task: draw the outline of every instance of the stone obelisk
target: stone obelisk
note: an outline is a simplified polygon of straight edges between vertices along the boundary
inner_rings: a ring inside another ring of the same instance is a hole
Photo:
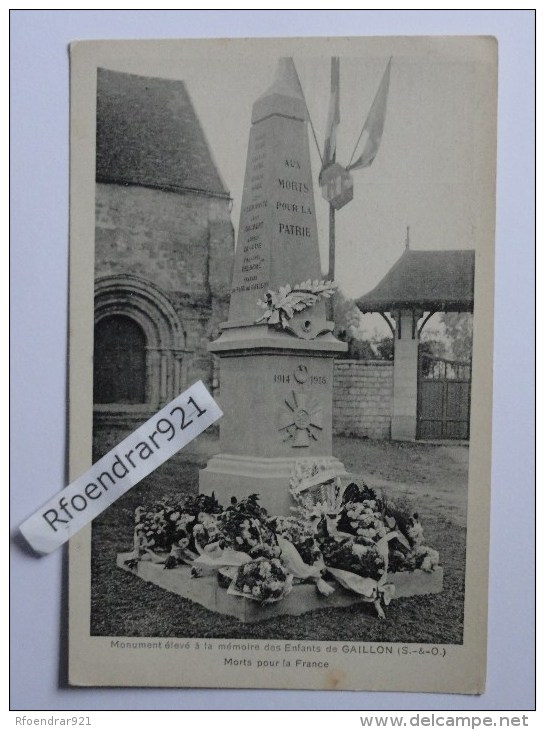
[[[258,492],[262,505],[274,514],[288,514],[292,503],[289,491],[289,481],[295,461],[303,459],[325,461],[330,471],[345,474],[343,465],[332,456],[332,408],[333,358],[347,347],[332,335],[333,323],[327,321],[323,299],[292,317],[286,327],[258,322],[264,311],[257,303],[287,284],[292,286],[322,279],[314,202],[307,124],[308,113],[295,67],[291,57],[279,60],[274,83],[253,105],[252,117],[228,321],[222,325],[222,334],[208,349],[220,357],[220,401],[224,416],[220,424],[220,451],[200,473],[199,490],[205,493],[214,492],[221,503],[228,503],[231,496],[239,498]]]

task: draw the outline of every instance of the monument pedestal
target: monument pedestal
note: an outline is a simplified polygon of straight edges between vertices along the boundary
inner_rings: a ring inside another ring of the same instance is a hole
[[[211,459],[206,468],[199,473],[199,492],[210,494],[214,492],[221,504],[228,504],[232,495],[239,499],[254,493],[260,494],[260,503],[272,514],[289,514],[293,502],[289,493],[289,482],[295,462],[302,459],[327,463],[328,472],[341,476],[347,476],[342,463],[332,456],[332,401],[333,357],[345,346],[329,334],[318,340],[305,340],[273,330],[264,324],[245,328],[226,328],[219,340],[209,347],[220,356],[220,401],[224,416],[220,424],[220,453]]]
[[[272,515],[289,515],[294,504],[288,490],[289,482],[295,462],[294,458],[268,458],[221,453],[211,459],[206,468],[199,473],[199,492],[207,494],[214,493],[221,504],[228,505],[232,496],[239,500],[253,493],[260,494],[260,503]],[[319,460],[322,463],[327,461],[327,470],[344,477],[348,476],[342,463],[334,457]]]
[[[259,503],[272,515],[291,515],[291,509],[295,504],[289,493],[289,484],[296,458],[263,458],[233,454],[220,453],[210,459],[206,468],[199,473],[199,492],[203,494],[215,494],[220,503],[227,506],[234,495],[239,500],[252,494],[259,494]],[[320,463],[326,464],[328,472],[332,472],[342,477],[348,476],[342,463],[333,456],[320,458]]]

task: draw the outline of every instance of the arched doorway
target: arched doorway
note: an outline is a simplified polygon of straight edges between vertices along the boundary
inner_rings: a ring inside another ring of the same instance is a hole
[[[100,423],[119,424],[135,418],[141,422],[147,414],[165,404],[182,391],[186,382],[187,352],[184,331],[174,306],[165,292],[151,282],[133,275],[112,275],[95,281],[95,351],[94,374],[94,416]]]
[[[146,337],[140,325],[133,319],[127,316],[116,314],[104,317],[95,323],[94,356],[94,402],[101,404],[114,403],[134,404],[146,402]]]

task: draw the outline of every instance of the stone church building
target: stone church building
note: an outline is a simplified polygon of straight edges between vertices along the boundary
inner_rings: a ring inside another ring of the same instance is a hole
[[[230,215],[231,200],[214,160],[183,81],[144,77],[99,68],[97,80],[94,389],[95,424],[132,425],[141,422],[198,378],[213,388],[215,378],[213,356],[207,352],[207,344],[219,334],[219,323],[227,319],[234,247],[234,235]]]

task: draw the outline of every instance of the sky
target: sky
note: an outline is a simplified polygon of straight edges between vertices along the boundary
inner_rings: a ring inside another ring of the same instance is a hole
[[[412,249],[443,249],[478,248],[481,226],[479,197],[482,174],[475,153],[484,138],[482,64],[475,62],[483,48],[461,52],[442,46],[437,39],[411,46],[409,39],[392,38],[340,53],[340,100],[341,122],[337,133],[337,162],[347,165],[390,57],[392,61],[387,112],[380,149],[371,167],[353,172],[354,200],[336,214],[336,282],[347,297],[358,298],[376,285],[403,252],[408,225]],[[269,43],[258,55],[178,54],[176,46],[137,59],[126,54],[102,65],[108,68],[184,80],[220,172],[233,200],[232,221],[237,231],[253,102],[266,90],[273,80],[279,54]],[[320,148],[324,145],[329,98],[331,53],[325,44],[318,56],[314,47],[299,54],[292,52]],[[321,160],[309,125],[309,136],[322,269],[327,272],[328,240],[328,204],[323,200],[317,182]]]

